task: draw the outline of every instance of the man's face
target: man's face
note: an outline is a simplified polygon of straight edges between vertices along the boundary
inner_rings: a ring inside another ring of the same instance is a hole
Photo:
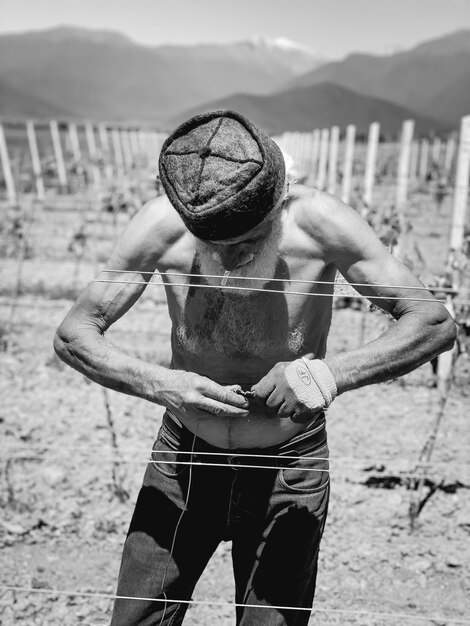
[[[248,287],[262,288],[266,281],[246,280],[236,280],[236,277],[254,277],[271,279],[274,275],[279,255],[279,246],[282,234],[282,223],[280,211],[272,219],[264,221],[243,235],[222,241],[205,242],[197,240],[196,247],[201,273],[205,275],[228,276],[226,286]],[[221,280],[208,278],[208,282],[212,284],[221,284]],[[250,292],[239,291],[240,295],[246,295]]]

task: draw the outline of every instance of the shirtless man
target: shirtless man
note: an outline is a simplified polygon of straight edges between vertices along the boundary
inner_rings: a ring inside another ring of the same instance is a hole
[[[181,624],[195,584],[220,541],[231,540],[237,605],[237,625],[297,626],[307,624],[314,594],[319,546],[326,518],[329,490],[325,411],[338,394],[405,374],[453,346],[456,327],[447,312],[405,267],[390,255],[371,230],[352,209],[330,195],[300,186],[288,191],[289,176],[282,153],[275,143],[238,113],[221,111],[192,118],[167,138],[160,157],[160,174],[167,196],[149,202],[128,225],[100,279],[87,287],[57,331],[55,349],[64,361],[98,383],[167,408],[144,479],[123,552],[118,593],[111,625]],[[162,273],[172,325],[172,360],[170,369],[132,357],[106,339],[105,331],[137,301],[155,269]],[[391,313],[397,322],[370,344],[324,359],[332,311],[333,283],[337,269],[376,305]]]

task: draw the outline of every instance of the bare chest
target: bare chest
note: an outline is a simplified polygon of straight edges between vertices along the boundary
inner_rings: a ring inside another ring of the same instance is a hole
[[[198,274],[197,267],[193,263],[189,272],[198,275],[191,277],[165,276],[169,312],[172,320],[173,366],[198,372],[220,382],[229,383],[235,379],[241,383],[240,376],[249,384],[278,361],[291,360],[302,354],[310,353],[323,357],[331,319],[331,295],[334,286],[319,281],[334,281],[335,270],[319,259],[308,260],[290,259],[284,256],[279,259],[273,280],[245,290],[233,290],[223,286],[210,284],[206,278]]]

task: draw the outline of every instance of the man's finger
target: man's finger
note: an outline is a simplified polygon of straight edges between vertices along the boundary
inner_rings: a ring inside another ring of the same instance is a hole
[[[237,407],[207,398],[206,398],[197,405],[199,410],[206,412],[206,413],[220,417],[230,417],[237,418],[249,416],[249,411],[246,409]]]
[[[235,386],[222,386],[212,381],[211,380],[206,389],[201,393],[205,396],[221,403],[241,408],[248,408],[249,406],[248,400],[241,394],[235,391]]]
[[[256,397],[261,398],[267,398],[272,392],[275,388],[275,383],[273,379],[268,374],[264,377],[255,385],[251,386],[251,391],[255,393]]]
[[[266,406],[277,409],[279,407],[283,404],[284,400],[284,398],[282,394],[276,389],[274,389],[274,390],[269,396],[266,401]]]

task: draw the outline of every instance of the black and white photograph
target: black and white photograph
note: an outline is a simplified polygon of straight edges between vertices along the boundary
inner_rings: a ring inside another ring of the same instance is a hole
[[[461,0],[0,0],[0,626],[470,626],[470,1]]]

